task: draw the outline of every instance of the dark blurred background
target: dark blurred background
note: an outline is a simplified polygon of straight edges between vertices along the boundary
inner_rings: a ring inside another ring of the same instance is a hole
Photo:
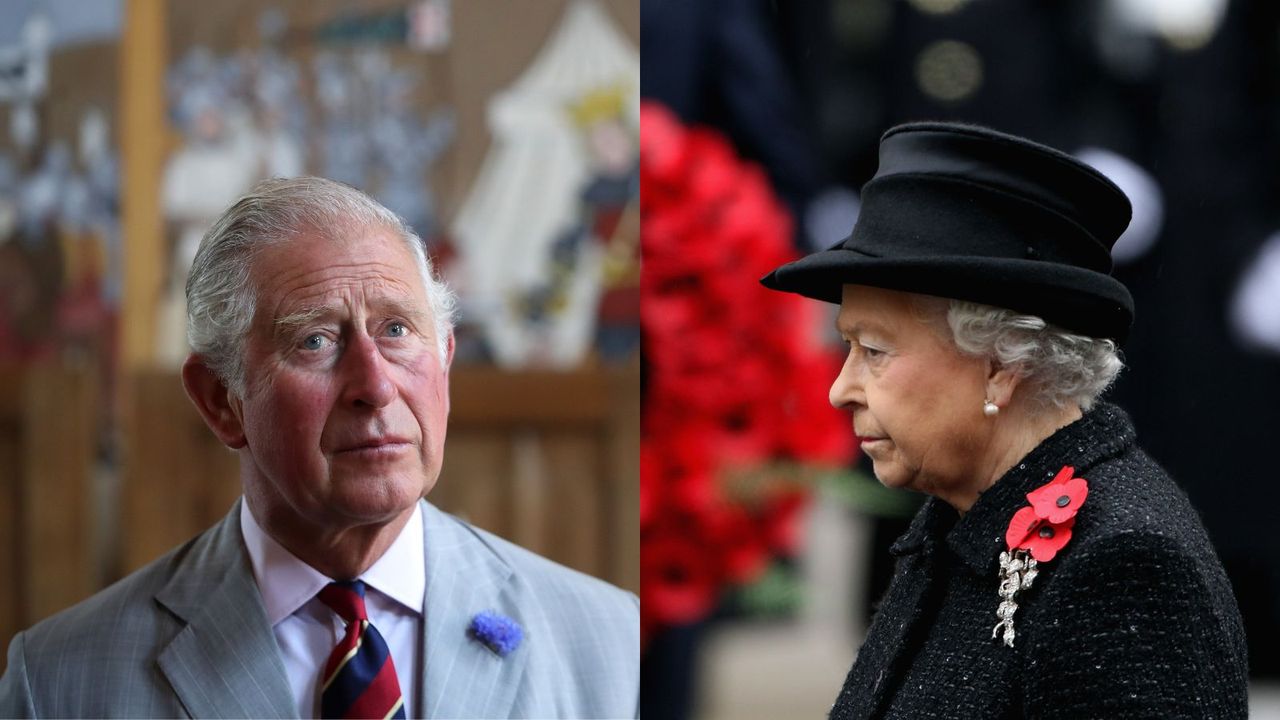
[[[1116,275],[1132,289],[1138,317],[1125,352],[1128,367],[1109,396],[1133,416],[1142,446],[1172,473],[1199,510],[1235,587],[1248,633],[1252,674],[1265,684],[1280,673],[1280,573],[1273,519],[1280,496],[1272,450],[1280,423],[1280,250],[1277,193],[1277,138],[1280,134],[1280,4],[1260,1],[1194,0],[645,0],[642,6],[642,96],[669,105],[685,122],[719,127],[742,154],[762,164],[797,218],[796,244],[806,252],[841,240],[856,219],[858,189],[875,172],[879,134],[899,122],[933,119],[970,121],[1028,137],[1079,155],[1115,180],[1135,202],[1135,220],[1115,250]],[[855,628],[864,625],[869,600],[878,596],[888,575],[886,546],[905,528],[905,520],[862,515],[858,519],[861,542],[845,559],[862,579],[848,595]],[[707,675],[687,682],[690,694],[732,696],[723,673],[698,664],[700,640],[671,652],[659,638],[646,661],[647,700],[671,696],[648,678]],[[683,698],[713,717],[733,701]],[[816,706],[828,708],[837,685]],[[689,711],[677,698],[672,713]]]

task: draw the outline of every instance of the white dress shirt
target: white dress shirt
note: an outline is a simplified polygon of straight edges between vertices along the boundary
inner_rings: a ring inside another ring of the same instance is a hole
[[[300,716],[308,719],[318,717],[320,676],[331,652],[345,634],[345,622],[315,596],[332,580],[299,559],[264,532],[242,500],[240,516],[243,537]],[[402,692],[406,717],[412,717],[421,695],[421,676],[424,596],[425,589],[424,538],[421,508],[419,504],[393,544],[360,578],[366,585],[365,603],[369,619],[388,644]]]

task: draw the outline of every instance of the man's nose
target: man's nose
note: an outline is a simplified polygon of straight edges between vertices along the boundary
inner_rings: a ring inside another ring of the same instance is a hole
[[[864,390],[861,378],[861,365],[855,353],[851,352],[846,359],[839,373],[833,382],[829,391],[829,401],[832,406],[838,409],[847,409],[854,405],[865,404]]]
[[[344,399],[348,404],[378,408],[385,407],[394,399],[396,391],[388,371],[387,361],[383,356],[376,342],[371,338],[362,334],[356,334],[349,342],[341,360],[344,377]]]

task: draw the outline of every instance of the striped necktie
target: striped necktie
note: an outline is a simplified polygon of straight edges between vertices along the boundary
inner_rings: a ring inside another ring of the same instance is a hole
[[[318,594],[319,599],[347,623],[345,635],[329,657],[322,677],[321,718],[405,718],[404,705],[393,662],[384,639],[369,622],[364,602],[365,586],[361,580],[330,583]]]

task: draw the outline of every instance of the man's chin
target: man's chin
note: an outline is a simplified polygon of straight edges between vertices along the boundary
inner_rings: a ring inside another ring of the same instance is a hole
[[[424,493],[424,485],[420,479],[411,480],[397,477],[375,477],[336,480],[327,504],[331,511],[350,520],[372,523],[391,521],[401,515],[410,512]]]

